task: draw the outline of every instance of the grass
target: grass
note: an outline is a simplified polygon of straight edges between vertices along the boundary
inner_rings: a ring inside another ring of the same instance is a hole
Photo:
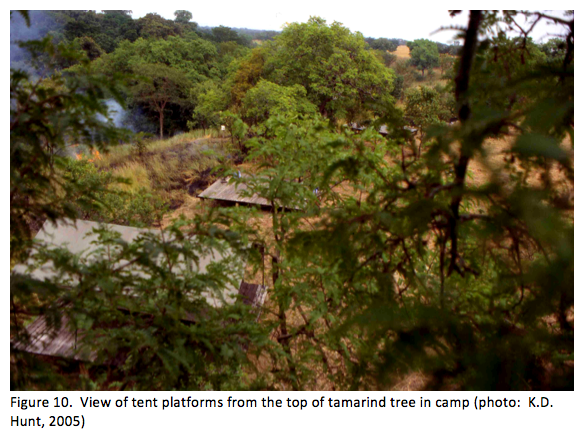
[[[221,139],[220,132],[207,130],[205,134],[203,130],[195,130],[166,139],[161,140],[155,139],[147,142],[146,154],[164,152],[175,147],[182,146],[200,139]],[[136,147],[131,143],[125,143],[115,147],[111,147],[107,153],[102,154],[99,159],[94,160],[98,168],[106,168],[118,165],[137,155]]]
[[[150,191],[152,189],[147,170],[144,165],[134,161],[131,162],[125,163],[113,170],[113,174],[115,175],[129,180],[130,184],[120,184],[116,186],[124,191],[134,193],[138,192],[142,187]]]
[[[164,140],[152,140],[148,142],[145,150],[140,155],[136,146],[131,143],[118,145],[99,157],[88,155],[100,170],[110,171],[116,176],[128,179],[129,183],[118,185],[121,190],[132,193],[143,191],[156,195],[173,210],[188,202],[190,195],[195,195],[207,187],[213,179],[212,168],[218,165],[220,158],[234,151],[227,137],[223,137],[219,132],[208,130],[197,130],[178,135]]]
[[[392,52],[392,54],[397,56],[397,58],[410,58],[410,50],[408,46],[406,45],[402,45],[397,47],[396,51]]]

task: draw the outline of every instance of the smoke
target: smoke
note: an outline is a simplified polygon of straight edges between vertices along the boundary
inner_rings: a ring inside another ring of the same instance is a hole
[[[125,128],[130,130],[136,133],[137,131],[131,121],[128,111],[123,108],[116,100],[112,99],[107,99],[105,103],[108,109],[108,119],[111,120],[115,127],[120,128]],[[107,118],[100,114],[97,115],[98,120],[106,122]]]
[[[25,49],[18,46],[18,42],[23,42],[41,39],[48,35],[53,36],[53,43],[57,43],[65,38],[62,29],[64,29],[63,19],[60,14],[49,11],[29,11],[30,27],[26,22],[22,15],[16,11],[11,12],[10,28],[10,69],[20,69],[26,71],[33,80],[37,79],[41,73],[51,73],[40,65],[38,61],[33,64],[30,53]],[[157,127],[147,117],[141,108],[137,106],[128,111],[113,99],[105,100],[109,110],[108,118],[112,120],[116,127],[128,129],[135,133],[140,132],[157,133]],[[107,120],[102,116],[98,116],[103,121]],[[11,105],[15,102],[11,99]]]
[[[50,34],[56,36],[59,31],[62,27],[54,18],[51,14],[44,11],[29,11],[30,26],[27,26],[26,22],[20,13],[14,11],[11,13],[10,26],[10,64],[11,68],[27,70],[31,72],[30,56],[27,50],[20,48],[17,43],[32,40],[40,39]]]
[[[108,117],[116,127],[128,129],[134,133],[143,132],[152,133],[156,133],[158,129],[147,117],[141,108],[137,106],[131,109],[126,109],[113,99],[109,99],[105,101],[109,112]],[[107,121],[102,115],[97,117],[103,121]]]
[[[125,116],[123,121],[124,127],[129,129],[136,133],[141,132],[156,134],[158,130],[158,126],[151,121],[140,106],[135,106],[130,110],[125,111]]]
[[[119,103],[112,99],[105,101],[109,111],[109,117],[113,122],[116,127],[120,128],[125,127],[125,120],[127,116],[127,112]]]

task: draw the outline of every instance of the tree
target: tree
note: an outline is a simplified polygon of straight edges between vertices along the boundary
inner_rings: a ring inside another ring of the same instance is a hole
[[[166,39],[146,39],[140,38],[133,42],[123,40],[114,52],[99,58],[93,64],[95,68],[109,74],[120,72],[131,74],[135,72],[139,66],[146,64],[160,64],[184,75],[189,82],[185,85],[190,87],[210,79],[217,79],[221,77],[222,69],[218,62],[218,52],[214,44],[197,36],[189,37],[170,36]],[[168,108],[165,117],[167,124],[165,128],[169,131],[178,130],[185,130],[187,121],[191,116],[188,105],[173,105]],[[127,105],[134,110],[145,109],[148,116],[156,116],[158,121],[160,113],[148,104],[142,103],[138,106],[138,99],[128,96]],[[141,130],[148,131],[142,126]],[[186,94],[190,93],[186,89]]]
[[[95,11],[52,11],[50,13],[63,23],[63,33],[67,41],[71,41],[76,38],[87,37],[91,38],[106,52],[112,52],[116,47],[120,41],[125,39],[134,40],[138,37],[138,26],[136,21],[132,19],[128,11],[101,11],[104,13],[95,13]]]
[[[107,72],[122,71],[131,73],[135,66],[143,64],[162,64],[184,73],[194,84],[210,78],[219,78],[220,72],[216,66],[218,55],[217,50],[213,43],[204,40],[198,37],[188,39],[177,36],[170,36],[166,39],[146,39],[140,38],[134,42],[123,41],[113,53],[100,59],[98,66]]]
[[[174,106],[184,107],[188,101],[189,80],[182,72],[174,68],[161,64],[141,64],[135,68],[135,72],[139,77],[136,82],[131,88],[131,92],[135,102],[146,104],[153,110],[157,112],[159,119],[159,125],[160,137],[162,140],[164,133],[164,119],[166,110]]]
[[[149,38],[164,39],[168,37],[181,34],[181,29],[177,24],[172,21],[166,19],[155,13],[149,13],[141,18],[139,18],[137,22],[139,26],[139,35],[144,38]]]
[[[229,99],[227,92],[221,88],[217,82],[209,80],[197,85],[190,90],[190,94],[191,102],[195,107],[192,115],[193,121],[188,122],[188,127],[200,127],[206,131],[206,129],[219,126],[221,122],[221,113],[227,108]]]
[[[564,59],[566,52],[566,46],[567,44],[565,40],[558,38],[553,38],[540,45],[540,50],[545,53],[548,58],[550,59],[562,61]]]
[[[369,45],[372,49],[379,50],[387,52],[393,52],[397,49],[398,45],[397,41],[392,39],[382,38],[373,39],[375,38],[366,38],[365,40]]]
[[[105,53],[99,45],[90,37],[85,36],[80,38],[75,39],[74,43],[78,45],[87,55],[90,60],[94,60],[99,57]]]
[[[380,63],[371,51],[366,50],[362,35],[354,33],[336,22],[329,26],[322,18],[313,17],[306,23],[295,23],[287,25],[281,34],[275,38],[274,43],[269,46],[266,68],[272,71],[267,78],[278,84],[288,86],[298,84],[305,87],[309,100],[317,106],[321,114],[330,118],[338,117],[343,118],[353,111],[359,111],[373,103],[384,103],[390,101],[393,88],[393,72]]]
[[[193,16],[191,12],[184,10],[177,10],[174,12],[175,20],[176,22],[181,23],[187,23],[192,20]]]
[[[251,52],[248,48],[233,41],[228,42],[223,42],[218,45],[218,53],[219,57],[218,66],[222,77],[227,81],[231,79],[234,75],[240,64],[240,60],[246,57]],[[227,75],[232,75],[229,79]]]
[[[439,125],[448,120],[449,113],[441,107],[441,101],[439,92],[432,88],[427,86],[417,86],[407,90],[405,94],[406,103],[405,114],[407,119],[415,125],[422,131],[424,127],[432,125]]]
[[[503,108],[515,111],[529,100],[534,99],[536,95],[536,89],[529,86],[519,86],[513,91],[499,82],[514,81],[523,77],[535,70],[539,70],[543,67],[550,68],[547,64],[547,55],[529,38],[510,38],[503,33],[498,33],[492,39],[491,45],[487,44],[481,45],[477,55],[484,60],[476,62],[471,74],[471,78],[475,92],[473,96],[476,103],[484,103],[490,110],[495,109],[501,110]],[[561,57],[558,62],[554,62],[552,66],[556,69],[564,63]]]
[[[239,107],[248,90],[256,85],[263,75],[264,71],[266,53],[260,48],[254,48],[247,57],[240,61],[240,63],[232,78],[233,82],[231,86],[231,98],[232,102],[235,106]]]
[[[440,61],[439,63],[442,74],[445,76],[454,68],[455,60],[456,59],[448,55],[444,54],[445,55],[440,55]]]
[[[439,52],[436,43],[425,39],[419,39],[407,44],[410,49],[411,64],[422,71],[422,76],[424,76],[424,71],[439,66]]]
[[[274,83],[261,79],[258,84],[247,92],[243,100],[242,113],[243,118],[250,124],[257,125],[267,120],[273,116],[283,115],[289,117],[299,115],[309,115],[317,112],[316,106],[309,102],[306,98],[306,89],[300,85],[296,85],[289,87],[284,87]]]
[[[247,40],[241,35],[235,31],[228,27],[224,26],[220,26],[214,27],[211,31],[215,41],[218,43],[227,42],[233,41],[238,43],[238,44],[247,46],[249,44]]]
[[[248,142],[249,160],[257,160],[261,169],[255,176],[238,178],[235,183],[245,183],[249,192],[261,196],[271,203],[271,228],[268,235],[263,235],[259,228],[252,240],[263,245],[271,263],[270,268],[276,319],[270,326],[277,335],[277,341],[266,352],[273,369],[272,376],[276,383],[294,389],[315,388],[315,374],[309,370],[319,366],[327,373],[329,381],[336,388],[342,373],[333,371],[326,352],[337,354],[342,350],[331,333],[319,330],[322,326],[339,321],[337,292],[331,296],[329,277],[323,277],[313,264],[320,265],[324,257],[314,254],[302,257],[307,229],[307,218],[321,215],[320,202],[334,202],[340,197],[327,186],[336,184],[342,178],[327,168],[337,161],[340,154],[334,148],[333,142],[344,146],[337,134],[329,130],[327,122],[319,116],[299,117],[287,117],[281,114],[266,121],[267,130],[264,137],[258,137]],[[316,192],[317,186],[322,192],[319,198]],[[287,212],[284,207],[297,209]],[[335,360],[342,360],[338,355]]]

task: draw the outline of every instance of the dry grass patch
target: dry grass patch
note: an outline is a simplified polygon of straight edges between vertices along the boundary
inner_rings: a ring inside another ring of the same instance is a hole
[[[392,52],[392,54],[397,56],[397,58],[410,58],[410,50],[408,46],[406,45],[402,45],[397,47],[396,51]]]
[[[133,161],[124,164],[112,170],[114,175],[129,180],[130,184],[120,184],[115,186],[124,191],[133,193],[137,192],[142,188],[149,190],[151,189],[151,184],[147,170],[144,165],[139,162]]]

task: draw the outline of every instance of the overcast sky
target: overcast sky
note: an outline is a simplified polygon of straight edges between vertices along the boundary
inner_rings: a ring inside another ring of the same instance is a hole
[[[430,2],[417,2],[409,3],[405,6],[398,6],[391,0],[383,2],[373,1],[356,1],[351,2],[337,1],[299,0],[281,1],[243,0],[239,1],[227,0],[214,0],[204,2],[173,2],[173,7],[165,8],[163,3],[150,2],[134,3],[132,9],[134,18],[139,18],[150,12],[154,12],[168,19],[174,19],[174,11],[179,9],[188,10],[193,14],[193,20],[202,26],[212,26],[244,27],[252,29],[280,30],[286,22],[306,22],[311,15],[323,17],[329,22],[337,21],[342,23],[353,31],[359,31],[366,37],[376,37],[399,38],[410,40],[425,38],[445,43],[452,41],[455,31],[443,31],[432,34],[442,26],[464,26],[467,22],[467,13],[462,13],[454,19],[450,17],[447,9],[435,9],[428,6]],[[553,26],[538,25],[533,33],[535,41],[557,32]],[[562,15],[562,12],[551,12],[555,15]]]

